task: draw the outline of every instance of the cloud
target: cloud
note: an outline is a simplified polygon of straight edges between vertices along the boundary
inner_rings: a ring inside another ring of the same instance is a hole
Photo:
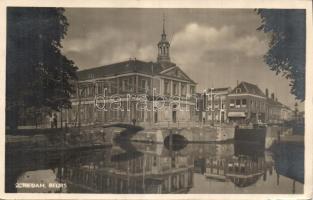
[[[262,56],[267,52],[267,41],[261,39],[253,32],[250,34],[241,34],[240,30],[237,26],[227,25],[218,28],[210,26],[204,26],[197,23],[189,23],[182,29],[172,36],[171,49],[172,60],[178,64],[192,78],[198,82],[199,88],[205,88],[213,85],[222,87],[226,84],[231,84],[237,81],[235,77],[248,77],[255,73],[252,71],[263,67],[262,62]]]
[[[208,52],[212,51],[212,52],[216,51],[220,52],[225,51],[229,51],[241,53],[247,56],[255,56],[264,55],[267,49],[267,45],[266,41],[260,40],[257,36],[253,35],[247,35],[239,36],[236,34],[237,30],[234,26],[224,26],[219,29],[212,27],[202,26],[196,23],[190,23],[182,30],[174,35],[172,41],[172,46],[174,54],[181,58],[180,54],[199,57]]]
[[[106,27],[105,29],[93,30],[87,33],[85,37],[75,38],[71,38],[63,41],[63,52],[67,55],[72,59],[76,61],[81,69],[91,67],[114,63],[129,59],[131,57],[135,57],[139,59],[146,60],[154,60],[157,51],[152,44],[148,44],[142,45],[136,41],[136,36],[134,32],[126,34],[114,28]],[[82,60],[83,57],[86,58],[89,54],[89,59],[87,63]],[[92,63],[92,66],[88,66],[88,63]],[[85,55],[80,57],[79,55]]]

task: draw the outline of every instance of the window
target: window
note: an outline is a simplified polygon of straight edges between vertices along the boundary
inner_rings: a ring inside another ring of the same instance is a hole
[[[240,108],[240,99],[237,99],[236,102],[235,108],[236,106],[236,108]]]
[[[134,83],[133,85],[134,81],[134,77],[130,77],[128,80],[128,90],[131,92],[135,91],[134,90]]]
[[[88,85],[86,88],[86,95],[83,96],[88,97],[95,95],[94,94],[94,89],[95,89],[93,85]]]
[[[234,108],[235,106],[235,100],[233,99],[230,100],[230,106],[229,104],[230,108]]]
[[[104,90],[104,84],[102,82],[98,83],[97,87],[98,85],[97,90],[98,88],[97,94],[103,94]]]
[[[128,80],[126,79],[125,78],[122,82],[122,91],[124,91],[124,92],[128,90]]]
[[[190,86],[190,93],[192,96],[195,92],[195,86]]]
[[[117,87],[116,80],[112,80],[110,90],[111,88],[111,93],[113,94],[117,93]]]
[[[144,79],[143,78],[140,82],[140,87],[141,91],[145,91],[147,88],[147,81]]]
[[[173,93],[174,95],[178,95],[178,83],[177,82],[173,82]]]
[[[241,93],[241,88],[236,88],[236,93]]]
[[[212,102],[209,98],[207,102],[208,102],[207,105],[208,103],[207,107],[210,109],[212,109],[213,108],[212,103]]]
[[[164,80],[164,94],[169,95],[170,95],[170,82],[168,80]]]
[[[242,107],[246,107],[247,106],[247,102],[246,99],[242,99]]]
[[[186,95],[187,89],[186,84],[182,83],[181,86],[181,95],[184,96]]]
[[[94,79],[94,74],[90,73],[92,74],[88,74],[88,78],[90,79]]]
[[[219,103],[217,102],[215,102],[214,108],[217,109],[219,108]]]

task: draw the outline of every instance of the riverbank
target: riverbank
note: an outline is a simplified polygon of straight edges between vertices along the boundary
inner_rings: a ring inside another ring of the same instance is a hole
[[[19,151],[23,150],[32,151],[63,151],[69,149],[92,148],[103,147],[112,145],[117,140],[125,140],[137,142],[163,144],[171,135],[175,138],[182,139],[189,143],[201,143],[222,142],[236,140],[235,133],[237,133],[233,127],[229,126],[214,127],[210,126],[179,128],[145,128],[137,126],[133,126],[128,124],[110,124],[112,125],[100,126],[93,126],[77,128],[55,129],[37,129],[33,130],[29,129],[7,132],[6,137],[6,148],[10,150]],[[284,131],[280,128],[274,126],[265,128],[262,134],[257,134],[254,129],[241,129],[241,136],[248,136],[255,140],[256,135],[264,135],[261,143],[265,143],[265,148],[269,149],[273,144],[278,142],[283,143],[296,143],[300,144],[304,143],[304,135],[294,135],[290,134],[290,131]],[[247,141],[245,137],[243,141]]]

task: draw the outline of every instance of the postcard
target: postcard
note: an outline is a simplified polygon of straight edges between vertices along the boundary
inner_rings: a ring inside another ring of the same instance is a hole
[[[5,199],[234,199],[312,199],[312,146],[311,123],[313,91],[311,87],[312,65],[312,2],[304,0],[274,1],[241,0],[236,2],[224,0],[214,1],[142,1],[2,1],[1,6],[1,21],[2,69],[1,73],[2,110],[1,171],[3,175],[0,196]]]

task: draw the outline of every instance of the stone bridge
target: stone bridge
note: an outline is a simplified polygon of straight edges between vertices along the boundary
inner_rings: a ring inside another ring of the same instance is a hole
[[[233,139],[235,130],[233,127],[202,127],[180,128],[149,128],[143,129],[142,127],[129,125],[125,124],[117,124],[113,125],[105,126],[102,128],[110,128],[114,127],[113,131],[115,136],[113,136],[114,140],[128,140],[141,142],[162,143],[168,140],[171,135],[175,140],[191,142],[220,142]],[[121,128],[125,130],[115,129],[117,128]]]

